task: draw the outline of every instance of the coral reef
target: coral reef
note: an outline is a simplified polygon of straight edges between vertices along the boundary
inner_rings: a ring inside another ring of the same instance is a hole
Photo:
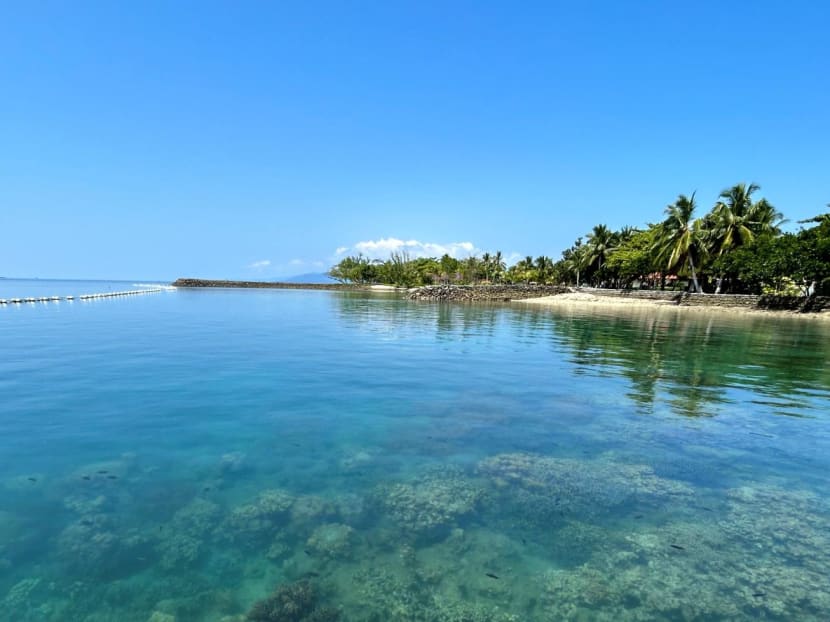
[[[315,530],[306,542],[308,549],[327,558],[334,559],[344,559],[351,557],[353,543],[355,539],[355,530],[351,527],[346,525],[335,523],[323,524]]]
[[[299,581],[292,583],[280,585],[270,596],[255,603],[247,614],[247,620],[254,622],[335,622],[339,617],[339,611],[333,608],[325,606],[318,606],[318,592],[309,581]]]
[[[259,540],[272,534],[280,525],[284,523],[295,501],[294,497],[282,490],[270,489],[261,493],[254,502],[235,508],[227,518],[223,525],[222,534],[234,540],[247,541],[253,545],[259,544]]]
[[[291,508],[291,522],[298,526],[302,526],[305,524],[311,524],[318,523],[322,520],[333,518],[338,513],[335,504],[330,500],[318,496],[310,495],[304,495],[296,498]]]
[[[141,557],[142,550],[147,547],[149,541],[146,535],[136,529],[122,529],[105,515],[93,515],[69,524],[60,534],[57,541],[57,552],[73,573],[84,575],[108,575],[114,572],[122,572],[135,567],[137,559]]]
[[[170,527],[163,533],[163,537],[155,547],[160,557],[160,565],[163,569],[171,570],[188,566],[195,563],[199,558],[205,546],[210,540],[213,531],[221,515],[221,509],[216,503],[200,498],[196,498],[175,513],[170,523]]]
[[[380,486],[376,489],[374,497],[381,510],[401,528],[404,535],[418,536],[433,535],[438,531],[449,531],[461,517],[474,511],[484,496],[484,490],[466,477],[459,470],[445,469],[441,471],[430,472],[410,483],[398,483]]]
[[[498,454],[479,462],[478,472],[487,477],[507,496],[506,503],[515,506],[524,519],[543,524],[573,515],[583,518],[610,514],[623,504],[645,501],[651,504],[667,503],[693,494],[693,488],[684,482],[658,477],[649,465],[623,463],[608,455],[596,460],[562,459],[527,453]]]

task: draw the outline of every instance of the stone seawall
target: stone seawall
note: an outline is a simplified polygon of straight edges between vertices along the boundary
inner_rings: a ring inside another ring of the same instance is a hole
[[[345,290],[368,289],[364,286],[337,283],[321,284],[288,283],[274,282],[242,281],[220,280],[213,280],[186,278],[180,278],[171,284],[176,287],[203,288],[266,288],[289,289],[338,290]]]
[[[441,302],[506,302],[512,300],[535,298],[560,294],[570,291],[567,287],[560,286],[540,285],[475,285],[465,286],[444,285],[420,287],[409,293],[408,298],[412,300],[417,300]]]
[[[696,294],[685,292],[650,290],[621,290],[584,288],[579,290],[600,297],[633,298],[631,299],[669,301],[682,306],[699,306],[733,308],[745,308],[775,310],[786,310],[806,312],[817,312],[830,308],[830,297],[824,296],[815,296],[810,298],[793,296],[718,294]]]

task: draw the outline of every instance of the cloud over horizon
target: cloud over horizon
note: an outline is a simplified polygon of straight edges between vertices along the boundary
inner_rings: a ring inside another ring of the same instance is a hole
[[[445,254],[455,258],[460,258],[475,254],[479,251],[472,242],[467,241],[446,243],[424,242],[416,240],[403,240],[391,237],[358,242],[351,247],[338,247],[335,254],[341,256],[348,253],[361,254],[371,259],[386,259],[394,252],[405,252],[413,258],[422,257],[439,257]]]
[[[271,261],[267,259],[255,261],[248,265],[248,268],[256,270],[261,270],[266,268],[271,265]]]

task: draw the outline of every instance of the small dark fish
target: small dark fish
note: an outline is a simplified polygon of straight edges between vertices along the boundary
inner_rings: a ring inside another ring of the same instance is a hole
[[[714,510],[710,508],[701,506],[700,510],[701,509],[705,511],[712,512],[714,511]]]
[[[119,478],[115,475],[107,475],[108,479],[113,479],[111,480],[118,479]]]
[[[292,446],[297,447],[301,447],[301,444],[299,443],[292,443],[291,442]]]
[[[674,544],[670,544],[670,548],[671,547],[678,550],[684,550],[686,549],[682,546]]]
[[[32,482],[36,482],[37,480],[37,479],[33,477],[29,477],[28,480]]]
[[[753,597],[757,597],[756,598],[765,596],[765,592],[755,592],[754,594],[753,592]]]
[[[433,436],[429,435],[428,434],[427,439],[433,439]]]
[[[203,492],[208,492],[212,489],[209,487],[205,487],[204,489],[203,487]]]
[[[490,578],[498,580],[500,578],[496,575],[488,572],[489,573],[485,573],[486,576]]]
[[[82,479],[85,480],[89,481],[91,479],[90,476],[86,475],[82,476]]]
[[[312,556],[314,554],[308,549],[304,549],[305,554],[308,556]]]
[[[526,539],[524,537],[520,539],[522,540],[521,541],[523,545],[526,545],[527,543]]]
[[[91,520],[85,519],[80,521],[80,524],[84,526],[89,526],[93,525],[93,522]]]
[[[643,517],[643,515],[642,514],[638,514],[633,517],[636,519],[642,519]]]
[[[304,576],[316,578],[317,578],[321,575],[319,573],[312,571],[308,571],[310,572],[305,573]]]
[[[557,504],[557,506],[560,502],[560,497],[558,496],[556,497],[555,498],[555,504]]]
[[[96,472],[99,474],[106,474],[109,472],[106,470],[100,470]]]

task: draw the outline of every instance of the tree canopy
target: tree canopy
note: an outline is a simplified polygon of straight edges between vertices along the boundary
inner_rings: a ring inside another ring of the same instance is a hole
[[[360,284],[380,283],[406,287],[434,284],[528,283],[590,285],[597,287],[687,288],[693,291],[744,293],[820,293],[830,295],[830,211],[801,222],[802,228],[796,233],[782,233],[783,215],[765,198],[755,198],[762,188],[754,183],[739,183],[722,191],[706,214],[699,216],[697,194],[681,195],[664,209],[663,220],[640,228],[626,226],[616,231],[603,224],[598,224],[563,251],[558,261],[546,255],[525,257],[508,266],[501,251],[457,258],[445,254],[439,258],[413,258],[405,253],[392,253],[386,261],[371,260],[361,255],[344,257],[328,274],[340,282]]]

